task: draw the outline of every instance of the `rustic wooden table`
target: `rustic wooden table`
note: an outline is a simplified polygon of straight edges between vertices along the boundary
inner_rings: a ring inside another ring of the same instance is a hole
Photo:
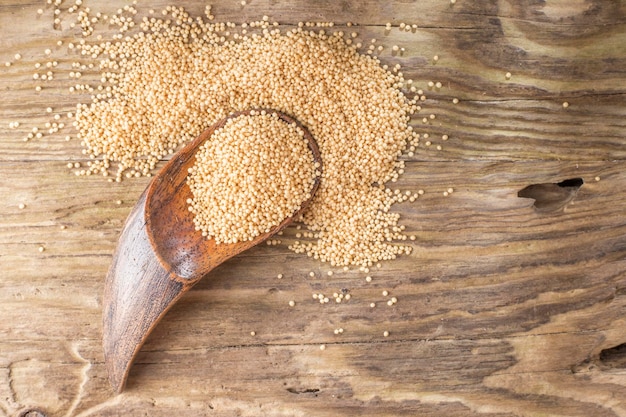
[[[401,63],[403,73],[426,89],[425,113],[437,115],[424,126],[420,117],[414,124],[431,137],[432,145],[419,148],[398,185],[404,189],[426,191],[415,203],[397,205],[408,231],[417,236],[413,253],[369,272],[371,283],[356,269],[327,276],[328,266],[290,252],[285,246],[295,234],[288,230],[281,245],[259,247],[233,259],[195,287],[165,317],[141,351],[123,394],[115,396],[106,381],[101,345],[101,319],[103,282],[122,224],[149,179],[145,178],[110,184],[101,177],[75,177],[66,163],[85,161],[69,126],[51,135],[45,127],[53,112],[71,112],[80,97],[67,92],[67,74],[76,55],[66,47],[70,31],[53,27],[53,8],[42,1],[0,1],[0,271],[0,413],[9,416],[214,416],[335,416],[342,415],[403,416],[626,416],[626,8],[624,1],[549,0],[541,2],[447,0],[399,1],[261,0],[212,2],[216,20],[242,22],[267,16],[289,26],[301,21],[355,23],[360,40],[378,39],[386,48],[378,55],[385,64]],[[577,193],[554,185],[571,202],[542,211],[534,208],[532,199],[518,197],[518,192],[531,184],[555,183],[579,178],[585,182]],[[45,48],[59,61],[58,76],[35,92],[34,63],[47,63]],[[311,293],[332,293],[346,287],[352,293],[350,302],[321,304],[312,299]],[[90,1],[92,9],[111,13],[125,1]],[[140,15],[168,4],[159,0],[139,4]],[[193,15],[203,15],[206,2],[184,2]],[[24,143],[23,139],[34,126],[45,134]],[[401,22],[419,26],[406,32],[398,29]],[[399,299],[391,308],[384,302],[392,295]],[[402,54],[392,53],[392,44],[406,48]],[[455,191],[446,198],[441,194],[451,186]],[[443,83],[429,90],[428,81]]]

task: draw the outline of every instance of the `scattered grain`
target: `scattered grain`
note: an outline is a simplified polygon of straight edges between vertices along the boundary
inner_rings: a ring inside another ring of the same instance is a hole
[[[79,93],[100,90],[90,103],[78,105],[75,120],[79,138],[92,164],[76,173],[109,175],[113,171],[114,181],[119,182],[130,173],[130,177],[150,175],[158,163],[209,125],[235,111],[258,107],[274,108],[292,115],[307,126],[320,145],[325,168],[320,188],[309,209],[299,219],[314,236],[290,245],[290,249],[336,266],[351,265],[369,266],[381,260],[388,260],[411,251],[411,247],[397,242],[407,238],[394,230],[400,217],[389,209],[396,201],[376,185],[396,180],[403,163],[396,156],[418,135],[409,128],[409,117],[416,109],[398,89],[404,84],[401,72],[393,73],[382,68],[378,59],[359,53],[355,45],[348,45],[342,32],[330,34],[305,30],[304,26],[332,27],[331,21],[322,25],[298,24],[298,28],[282,32],[266,18],[261,22],[249,22],[246,29],[265,30],[262,34],[242,34],[236,42],[231,41],[233,24],[213,23],[209,7],[204,11],[208,20],[194,19],[182,8],[169,7],[162,12],[163,18],[151,17],[140,22],[141,33],[123,37],[121,33],[115,37],[116,42],[68,42],[68,49],[78,48],[81,55],[98,59],[103,74],[100,86],[74,85],[68,89]],[[123,24],[120,16],[107,20],[114,25]],[[73,67],[75,75],[84,70]],[[351,106],[355,102],[362,103],[358,108]]]

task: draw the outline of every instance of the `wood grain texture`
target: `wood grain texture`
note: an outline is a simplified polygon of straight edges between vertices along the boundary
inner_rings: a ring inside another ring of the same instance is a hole
[[[356,269],[327,276],[328,266],[291,253],[286,247],[297,231],[287,228],[279,246],[261,246],[228,261],[189,291],[161,322],[138,355],[125,394],[115,396],[107,384],[101,345],[102,287],[123,222],[147,184],[147,178],[111,184],[98,177],[77,178],[65,165],[68,161],[86,163],[76,140],[64,141],[71,129],[26,142],[21,141],[34,125],[42,129],[50,117],[45,108],[67,113],[88,96],[69,95],[61,76],[79,56],[55,42],[69,37],[52,26],[51,9],[37,1],[0,1],[0,266],[0,415],[12,416],[37,408],[49,416],[339,416],[626,416],[626,98],[626,3],[574,0],[530,1],[418,1],[298,1],[249,0],[243,9],[238,2],[213,1],[213,11],[219,20],[238,22],[267,16],[286,24],[308,21],[356,22],[360,40],[374,37],[387,47],[379,56],[388,65],[402,64],[402,73],[424,89],[428,98],[414,126],[430,136],[432,146],[419,148],[394,188],[426,191],[417,201],[396,206],[408,231],[416,236],[414,253],[370,270],[371,283]],[[585,182],[564,210],[540,214],[517,192],[530,185],[558,182],[579,177]],[[47,47],[59,61],[59,76],[37,94],[32,77],[35,62],[44,62]],[[310,294],[330,293],[349,289],[351,301],[321,305]],[[92,8],[111,13],[125,1],[91,2]],[[203,15],[206,2],[187,2],[186,7],[194,15]],[[161,0],[139,5],[139,11],[168,5]],[[403,32],[396,27],[400,22],[418,24],[416,31]],[[406,48],[403,56],[391,54],[393,44]],[[427,88],[427,81],[442,82],[442,88]],[[385,305],[391,295],[399,299],[393,307]],[[22,59],[5,68],[17,52]],[[7,128],[13,120],[21,123],[17,129]],[[396,25],[385,34],[386,22]],[[437,119],[422,123],[432,113]],[[453,194],[441,196],[451,186]]]

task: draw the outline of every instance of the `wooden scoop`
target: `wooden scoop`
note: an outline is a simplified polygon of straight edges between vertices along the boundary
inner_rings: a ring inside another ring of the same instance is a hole
[[[195,154],[204,141],[225,124],[228,119],[252,112],[246,111],[232,114],[204,131],[201,135],[175,155],[154,178],[142,195],[126,221],[105,282],[103,320],[103,339],[105,363],[111,385],[117,393],[123,390],[132,362],[148,336],[157,323],[182,295],[213,269],[230,258],[264,241],[285,227],[307,207],[319,185],[320,177],[316,178],[311,191],[311,198],[304,202],[299,210],[285,219],[268,233],[262,234],[253,240],[231,244],[218,244],[202,236],[193,223],[193,214],[188,209],[187,199],[193,196],[186,182],[188,170],[195,162]],[[315,161],[321,165],[321,157],[316,143],[308,130],[298,122],[285,114],[271,110],[264,110],[269,113],[277,113],[280,119],[288,123],[296,123],[304,132]]]

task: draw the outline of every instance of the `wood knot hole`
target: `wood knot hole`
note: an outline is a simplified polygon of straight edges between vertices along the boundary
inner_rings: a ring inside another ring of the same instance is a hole
[[[518,192],[518,197],[525,198],[530,198],[535,200],[534,206],[537,212],[554,212],[562,209],[573,200],[581,186],[585,183],[582,178],[567,179],[558,183],[551,183],[533,184],[526,187]]]
[[[18,417],[47,417],[47,414],[43,412],[43,411],[39,409],[32,408],[23,411],[18,414]]]
[[[624,343],[614,347],[605,349],[600,352],[599,356],[599,360],[602,365],[607,368],[615,368],[626,369],[626,343]]]

